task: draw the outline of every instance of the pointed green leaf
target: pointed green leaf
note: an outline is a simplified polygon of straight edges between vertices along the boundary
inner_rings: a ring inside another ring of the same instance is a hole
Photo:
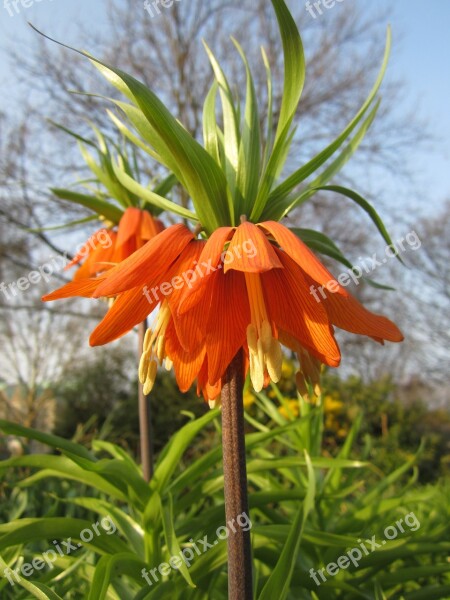
[[[345,141],[360,122],[371,105],[381,85],[387,65],[390,52],[391,42],[391,32],[389,27],[387,34],[387,39],[383,63],[376,81],[370,93],[358,112],[341,133],[332,143],[307,163],[290,176],[270,194],[269,200],[269,204],[276,203],[283,199],[299,184],[318,169],[323,164],[336,152]]]
[[[386,229],[383,222],[374,207],[358,193],[345,187],[329,185],[316,188],[318,190],[335,192],[345,196],[352,200],[362,208],[370,217],[385,241],[390,246],[394,244]],[[398,260],[404,265],[402,258],[397,254]]]
[[[314,508],[315,490],[315,476],[313,467],[310,459],[308,453],[304,451],[308,474],[308,487],[306,496],[298,511],[289,533],[288,537],[275,568],[268,579],[259,597],[259,600],[273,600],[275,597],[278,600],[284,600],[288,597],[291,581],[297,561],[298,554],[306,521],[310,512]]]
[[[197,219],[196,215],[187,209],[173,202],[151,190],[145,187],[126,173],[124,169],[117,164],[113,162],[114,172],[119,182],[134,194],[139,197],[145,202],[162,210],[166,210],[197,223]]]
[[[46,36],[34,28],[39,33],[45,37],[89,59],[112,85],[138,106],[151,126],[159,136],[154,145],[156,152],[162,154],[161,150],[170,152],[173,160],[179,164],[179,169],[183,174],[183,182],[192,199],[200,221],[206,230],[210,233],[221,225],[229,225],[231,217],[228,204],[227,183],[224,174],[211,156],[205,150],[172,115],[161,100],[145,85],[126,73],[97,59],[82,51],[77,50]],[[161,149],[159,139],[163,142]]]
[[[282,101],[280,113],[275,140],[275,145],[282,136],[284,131],[289,128],[295,115],[300,99],[302,93],[305,80],[305,61],[302,41],[296,24],[284,0],[271,0],[276,13],[282,40],[284,60],[284,85]]]
[[[60,199],[66,200],[83,206],[112,222],[118,224],[124,212],[119,208],[110,203],[95,197],[71,191],[71,190],[56,188],[52,188],[51,190],[54,195]]]
[[[241,214],[248,216],[254,203],[257,194],[259,181],[261,152],[260,145],[260,125],[255,86],[247,59],[243,50],[236,40],[232,39],[239,52],[243,61],[246,71],[247,83],[246,98],[246,102],[242,134],[239,147],[239,156],[237,176],[237,188],[240,192],[237,198],[238,203],[236,209],[236,214],[239,218]]]
[[[163,502],[161,499],[161,512],[163,519],[164,534],[168,550],[171,556],[180,556],[181,550],[176,534],[174,526],[174,521],[173,498],[169,493]],[[192,589],[196,587],[192,580],[185,562],[184,561],[178,569],[185,580]]]
[[[218,86],[217,81],[214,81],[205,99],[203,110],[203,137],[205,149],[214,159],[216,163],[220,166],[221,163],[219,149],[219,145],[217,129],[216,112],[216,101]]]

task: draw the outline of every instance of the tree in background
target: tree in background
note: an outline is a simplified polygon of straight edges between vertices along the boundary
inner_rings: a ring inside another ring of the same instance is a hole
[[[280,48],[274,18],[266,1],[227,2],[194,0],[188,3],[177,3],[154,21],[130,0],[110,1],[107,12],[108,26],[106,35],[86,36],[81,26],[77,35],[79,42],[98,56],[120,66],[149,85],[156,81],[167,105],[194,134],[199,138],[202,107],[198,100],[204,98],[212,79],[209,63],[201,47],[201,38],[206,39],[239,86],[244,85],[236,56],[229,52],[228,31],[246,31],[244,47],[252,63],[259,98],[266,98],[265,73],[259,50],[261,42],[266,47],[274,75],[276,107],[280,104],[282,69]],[[25,95],[32,77],[35,91],[32,103],[24,103],[23,115],[15,114],[8,129],[3,128],[3,176],[0,192],[3,196],[0,219],[15,234],[29,227],[37,228],[57,222],[55,210],[64,212],[67,218],[84,216],[85,212],[42,192],[53,182],[59,186],[73,182],[73,171],[83,173],[76,147],[70,153],[66,134],[48,124],[48,117],[85,135],[89,127],[84,116],[115,136],[104,110],[106,103],[87,95],[70,95],[68,89],[89,93],[93,88],[111,96],[111,89],[105,87],[87,63],[80,58],[35,36],[34,52],[22,52],[20,43],[13,44],[13,61]],[[373,82],[387,19],[386,13],[374,18],[355,5],[342,5],[323,19],[312,19],[303,6],[295,7],[294,12],[308,50],[308,79],[301,103],[301,128],[294,141],[296,160],[308,158],[318,146],[341,130]],[[404,157],[412,143],[416,145],[427,137],[417,118],[410,115],[399,117],[393,110],[396,98],[403,90],[401,82],[393,81],[384,90],[383,114],[363,143],[358,159],[363,169],[370,165],[387,178],[393,170],[407,179],[411,174]],[[342,211],[342,199],[319,196],[293,217],[303,228],[323,222],[325,234],[331,227],[339,245],[354,261],[361,255],[372,253],[358,227],[359,219],[347,203]],[[387,371],[407,379],[415,369],[422,344],[413,339],[407,340],[410,357],[400,359],[397,349],[376,353],[364,342],[347,341],[343,335],[345,363],[356,365],[361,374],[367,371],[367,357],[372,365],[370,377],[377,377]],[[67,249],[67,241],[60,234],[38,231],[28,260]],[[400,294],[384,297],[384,303],[391,302],[396,320],[405,313]],[[406,275],[398,270],[392,277],[388,269],[379,275],[382,282],[391,283]],[[8,252],[4,257],[6,261],[15,263],[19,277],[27,260],[18,265],[16,253]],[[150,177],[154,174],[146,159],[140,159],[141,169]],[[370,288],[361,286],[356,291],[371,301]],[[333,270],[338,273],[341,268],[333,263]]]

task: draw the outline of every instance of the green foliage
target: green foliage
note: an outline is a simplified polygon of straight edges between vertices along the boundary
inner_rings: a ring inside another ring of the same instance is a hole
[[[283,51],[284,74],[279,106],[274,106],[273,80],[267,55],[262,50],[262,59],[266,69],[268,95],[267,122],[262,133],[260,114],[251,67],[238,41],[232,40],[246,73],[245,99],[228,78],[208,45],[204,43],[215,78],[203,106],[203,146],[197,141],[167,108],[155,92],[125,72],[82,51],[71,49],[88,58],[113,87],[120,92],[126,101],[107,98],[120,112],[121,118],[109,110],[108,116],[134,150],[142,151],[151,157],[159,167],[167,170],[168,179],[181,185],[193,205],[193,212],[143,185],[126,152],[119,148],[114,148],[117,158],[112,155],[102,134],[97,131],[98,145],[87,143],[97,149],[98,161],[88,152],[86,140],[66,129],[79,141],[85,160],[106,191],[107,196],[124,205],[140,200],[157,210],[165,210],[200,225],[208,237],[220,226],[237,226],[243,214],[253,222],[282,219],[293,209],[310,199],[317,191],[328,190],[348,197],[368,214],[388,244],[392,242],[375,209],[357,193],[344,187],[327,185],[340,171],[357,150],[374,120],[380,104],[378,95],[387,66],[391,44],[391,33],[388,29],[385,51],[378,76],[364,103],[340,134],[325,148],[284,180],[280,181],[296,131],[295,121],[305,82],[306,66],[302,40],[297,26],[284,0],[271,0],[277,20]],[[63,190],[54,190],[57,196],[88,206],[100,215],[105,208],[104,191],[94,197]],[[221,101],[221,115],[216,106],[218,96]],[[118,211],[115,204],[110,210]]]
[[[0,525],[0,554],[7,565],[15,566],[20,555],[26,563],[52,547],[53,540],[71,539],[81,544],[80,532],[109,515],[118,529],[112,536],[104,532],[71,554],[57,557],[52,570],[37,571],[25,581],[64,598],[120,599],[171,598],[196,599],[226,598],[226,541],[216,541],[219,528],[225,525],[218,411],[211,411],[198,419],[192,420],[175,433],[159,455],[154,478],[149,486],[142,480],[139,468],[119,446],[93,439],[90,450],[57,437],[41,434],[1,421],[0,427],[5,434],[34,438],[49,445],[58,454],[21,456],[0,463],[0,474],[10,483],[8,524]],[[247,452],[254,565],[258,598],[310,599],[315,598],[398,598],[440,597],[435,590],[450,587],[447,538],[449,526],[448,485],[417,487],[417,465],[422,449],[394,471],[383,474],[366,460],[358,443],[361,419],[356,418],[344,444],[331,455],[322,451],[324,424],[323,406],[313,407],[301,401],[285,398],[274,388],[286,412],[261,393],[256,396],[255,405],[265,419],[257,420],[248,412]],[[309,569],[316,573],[373,535],[381,546],[339,572],[316,585]],[[182,550],[194,554],[189,566],[162,574],[149,586],[142,577],[142,569],[156,569]],[[21,589],[2,580],[2,599],[38,597],[35,589]],[[211,548],[196,555],[191,545],[207,535]],[[45,505],[24,502],[22,495],[44,494]],[[394,539],[386,540],[385,529],[403,522]],[[296,402],[302,417],[296,417],[292,403]],[[355,446],[358,458],[352,458]]]
[[[92,438],[101,438],[122,446],[137,458],[139,453],[138,379],[135,375],[134,357],[132,353],[126,353],[117,346],[110,349],[103,348],[98,351],[94,360],[82,361],[54,385],[54,393],[58,403],[57,421],[54,433],[62,437],[69,438],[75,436],[77,440],[87,444]],[[199,416],[208,410],[193,390],[185,394],[180,394],[173,376],[166,371],[162,371],[158,377],[150,398],[152,421],[154,431],[152,435],[155,453],[159,453],[173,434],[193,415]],[[133,375],[130,379],[130,371]]]
[[[425,449],[419,460],[420,480],[423,483],[434,481],[440,477],[450,474],[448,461],[450,432],[450,413],[443,409],[430,409],[427,397],[403,398],[401,387],[394,384],[390,377],[366,384],[359,378],[353,377],[343,380],[336,376],[327,375],[324,379],[324,400],[326,413],[325,449],[331,450],[346,437],[353,421],[359,413],[363,414],[358,446],[361,454],[369,444],[370,448],[370,460],[378,467],[387,473],[397,468],[414,453],[421,439],[425,440]]]
[[[399,467],[415,453],[422,439],[425,443],[424,450],[419,458],[419,482],[424,483],[432,482],[450,474],[450,414],[448,410],[431,408],[428,401],[429,390],[419,385],[412,389],[395,384],[389,376],[376,381],[364,382],[360,377],[352,376],[344,379],[329,372],[323,376],[322,387],[325,416],[324,425],[323,452],[333,456],[343,446],[356,419],[361,421],[359,432],[353,448],[354,455],[367,458],[378,468],[385,473],[391,472]],[[279,410],[282,415],[293,417],[299,414],[296,386],[293,379],[294,363],[287,361],[283,367],[283,377],[277,386],[284,396],[281,401],[276,387],[267,393],[271,399],[281,402]],[[250,414],[258,421],[264,420],[264,414],[254,402],[254,396],[248,395]]]

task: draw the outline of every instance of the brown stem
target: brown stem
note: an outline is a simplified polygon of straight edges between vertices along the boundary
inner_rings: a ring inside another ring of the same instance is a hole
[[[226,522],[235,522],[238,516],[244,514],[249,515],[248,504],[243,405],[243,386],[244,382],[242,349],[240,350],[229,366],[222,380],[223,385],[221,394],[222,408],[222,430],[224,486]],[[235,532],[230,532],[228,539],[228,600],[252,600],[252,569],[250,532],[237,527]]]
[[[139,381],[139,415],[140,437],[141,461],[143,472],[143,476],[146,481],[150,481],[153,475],[153,453],[152,434],[151,411],[150,398],[143,393],[143,386]],[[139,336],[138,347],[140,356],[142,352],[144,339],[147,328],[147,322],[145,319],[139,326],[138,330]]]

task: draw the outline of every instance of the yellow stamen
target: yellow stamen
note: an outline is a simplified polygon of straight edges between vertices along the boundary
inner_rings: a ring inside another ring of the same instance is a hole
[[[217,398],[213,399],[208,399],[208,406],[209,404],[210,409],[220,408],[221,406],[221,399],[219,395]]]
[[[254,389],[258,392],[262,390],[266,373],[272,381],[277,382],[281,379],[282,355],[280,343],[273,333],[272,326],[268,317],[261,282],[260,275],[252,273],[245,273],[245,277],[249,301],[251,316],[251,323],[247,328],[247,340],[249,352],[250,372],[251,379]]]
[[[147,395],[153,388],[157,373],[158,365],[161,367],[164,361],[166,369],[170,370],[172,363],[165,353],[165,333],[171,317],[170,309],[167,301],[164,301],[158,314],[156,325],[154,330],[148,329],[145,334],[143,346],[143,352],[141,356],[139,368],[139,379],[144,387],[144,393]]]
[[[270,348],[267,354],[266,362],[269,375],[272,381],[276,383],[280,381],[282,372],[282,352],[281,347],[277,339],[272,338]]]
[[[150,393],[153,388],[156,378],[158,365],[156,361],[152,360],[150,363],[144,384],[143,389],[144,394],[147,395]]]

